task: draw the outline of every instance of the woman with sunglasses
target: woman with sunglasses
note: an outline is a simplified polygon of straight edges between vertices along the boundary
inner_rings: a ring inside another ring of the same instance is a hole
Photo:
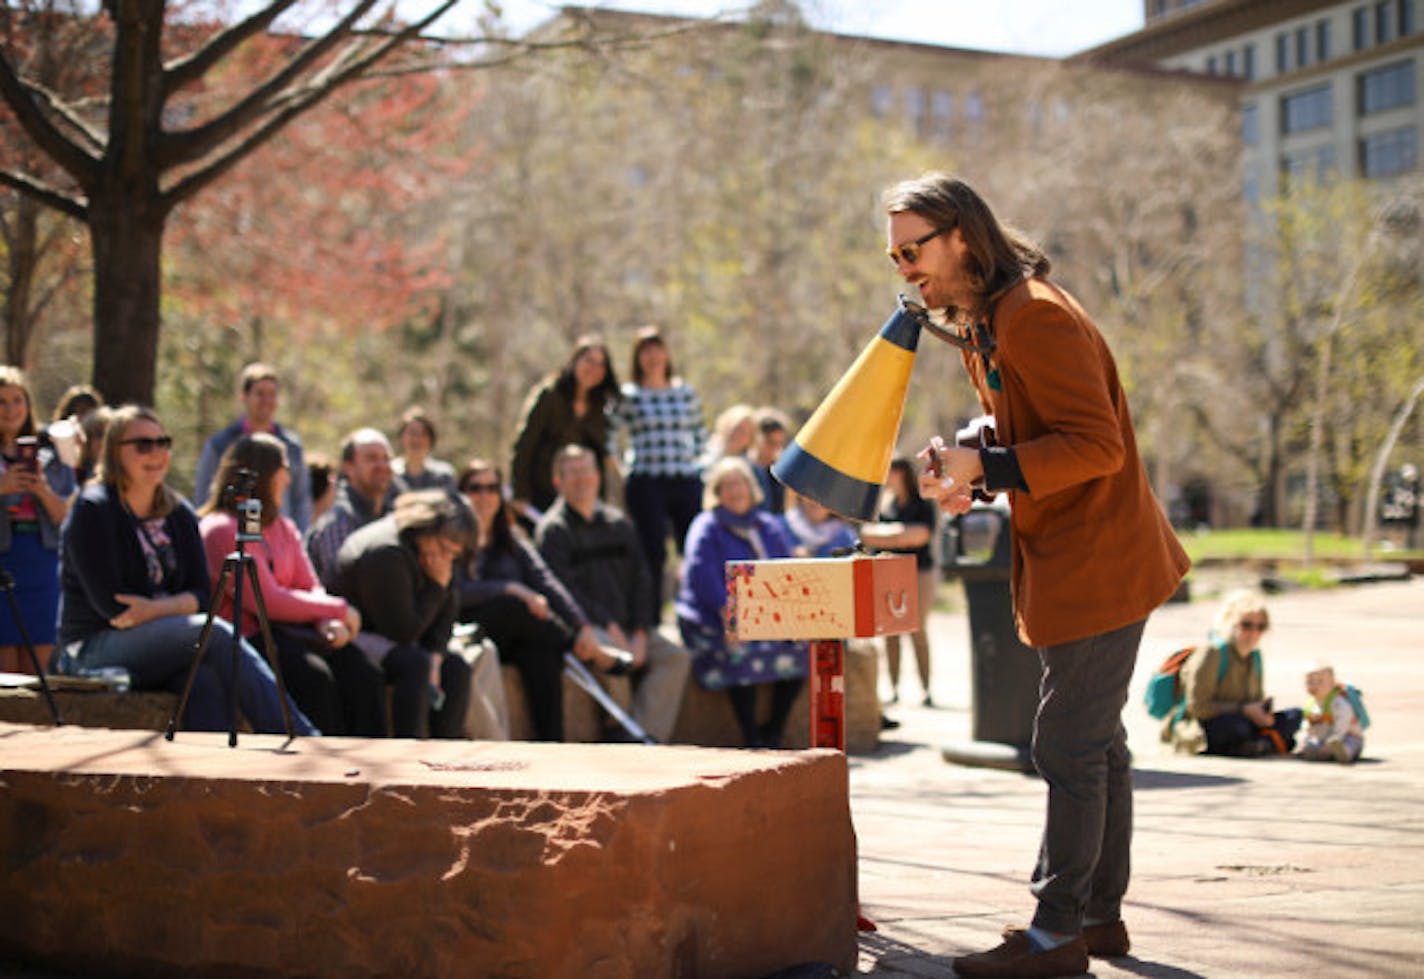
[[[607,413],[621,396],[606,344],[595,336],[582,336],[563,369],[538,384],[526,398],[521,424],[514,443],[511,467],[512,505],[519,516],[533,523],[557,496],[552,479],[553,459],[564,445],[581,444],[594,452],[602,472],[608,457],[609,421]]]
[[[286,444],[269,433],[255,433],[238,438],[222,455],[206,503],[200,510],[200,529],[212,581],[217,583],[226,557],[235,552],[240,519],[236,492],[243,469],[256,475],[252,495],[261,505],[261,540],[245,544],[247,554],[251,555],[276,650],[265,650],[254,596],[244,572],[245,599],[240,623],[233,619],[235,574],[228,579],[220,597],[219,614],[233,622],[254,647],[277,655],[284,681],[298,705],[326,735],[382,737],[386,734],[385,685],[382,672],[351,642],[360,631],[360,614],[345,599],[328,594],[319,582],[295,523],[280,511],[290,479]]]
[[[76,487],[75,472],[61,461],[51,447],[39,443],[27,378],[19,368],[0,365],[0,566],[13,577],[13,591],[24,627],[23,633],[7,601],[0,601],[0,671],[29,673],[34,667],[23,647],[26,634],[33,645],[41,670],[46,669],[55,640],[60,529]]]
[[[1249,591],[1237,591],[1226,597],[1206,644],[1196,649],[1183,665],[1180,674],[1186,703],[1184,716],[1169,719],[1165,736],[1179,750],[1190,754],[1203,747],[1207,754],[1258,757],[1290,753],[1304,715],[1299,708],[1275,711],[1271,698],[1264,696],[1260,640],[1269,627],[1269,616],[1263,596]]]
[[[469,502],[476,519],[476,541],[473,551],[463,559],[455,571],[460,620],[479,624],[496,645],[501,662],[513,664],[520,672],[532,724],[538,741],[563,740],[562,691],[563,654],[568,651],[602,672],[627,672],[627,657],[600,646],[583,611],[515,522],[503,497],[501,473],[490,461],[475,458],[461,471],[458,486]]]
[[[127,404],[112,414],[96,479],[80,493],[62,530],[61,587],[59,642],[64,646],[63,669],[74,673],[88,668],[119,667],[128,671],[133,689],[182,691],[205,620],[211,585],[197,518],[187,502],[166,485],[173,441],[149,408]],[[281,700],[272,671],[252,646],[240,639],[238,676],[233,677],[232,625],[218,618],[196,675],[183,723],[192,730],[227,730],[229,725],[227,692],[235,681],[240,710],[259,734],[285,731]],[[290,705],[294,733],[312,735],[321,733],[295,705]]]

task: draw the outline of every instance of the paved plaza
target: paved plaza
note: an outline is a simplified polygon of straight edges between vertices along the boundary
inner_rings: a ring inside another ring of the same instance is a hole
[[[1147,675],[1168,652],[1202,640],[1217,607],[1211,599],[1165,607],[1150,619],[1125,717],[1136,766],[1134,876],[1124,915],[1134,944],[1130,958],[1092,961],[1092,975],[1169,977],[1424,976],[1424,579],[1290,594],[1271,599],[1272,628],[1263,643],[1266,688],[1280,707],[1304,702],[1303,676],[1313,657],[1333,660],[1340,678],[1361,687],[1373,720],[1362,761],[1352,768],[1283,758],[1254,761],[1172,755],[1157,739],[1157,725],[1139,705]],[[952,977],[951,958],[994,945],[1004,924],[1024,922],[1033,905],[1026,886],[1042,825],[1045,791],[1039,779],[1011,772],[944,763],[937,746],[970,736],[968,628],[964,615],[937,613],[933,618],[935,708],[903,707],[892,710],[903,726],[890,732],[877,757],[852,759],[851,792],[858,841],[862,909],[880,928],[861,937],[859,971],[872,976]],[[913,670],[901,691],[919,704]]]

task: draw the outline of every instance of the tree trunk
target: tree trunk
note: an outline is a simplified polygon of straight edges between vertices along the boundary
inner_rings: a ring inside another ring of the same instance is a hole
[[[152,405],[156,384],[162,244],[166,215],[154,186],[149,194],[106,193],[91,200],[89,222],[94,262],[94,345],[92,382],[110,404],[136,403]]]
[[[33,289],[40,258],[38,244],[38,221],[41,205],[26,196],[19,196],[15,207],[13,244],[8,254],[8,278],[9,286],[4,305],[5,351],[6,363],[29,369],[28,357],[34,324],[31,313]]]

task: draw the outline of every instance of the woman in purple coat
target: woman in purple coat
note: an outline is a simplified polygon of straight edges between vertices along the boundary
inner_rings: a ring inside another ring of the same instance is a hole
[[[724,562],[790,557],[791,546],[778,519],[757,507],[762,495],[748,463],[742,457],[726,457],[715,463],[707,473],[702,512],[689,527],[676,610],[684,644],[693,654],[693,673],[705,690],[727,690],[747,747],[779,747],[788,715],[809,670],[806,644],[781,640],[740,642],[726,633],[724,617],[727,595]],[[756,719],[757,684],[773,684],[772,715],[767,723],[759,726]]]

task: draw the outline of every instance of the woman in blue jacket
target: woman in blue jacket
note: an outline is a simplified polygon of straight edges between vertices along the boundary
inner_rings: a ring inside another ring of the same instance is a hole
[[[79,495],[62,529],[59,643],[64,647],[63,670],[120,667],[128,671],[133,689],[181,690],[194,656],[210,595],[210,577],[196,516],[188,504],[165,484],[173,443],[152,410],[128,404],[111,415],[98,475]],[[215,618],[210,643],[196,675],[185,718],[186,727],[199,730],[228,729],[227,692],[233,682],[232,625]],[[285,730],[278,690],[268,663],[246,642],[239,640],[240,663],[236,680],[239,707],[255,732],[277,733]],[[305,736],[320,733],[289,699],[294,732]]]
[[[693,654],[693,673],[704,689],[727,691],[747,747],[779,747],[785,724],[809,670],[806,644],[787,641],[738,641],[726,633],[724,617],[727,595],[724,562],[790,557],[792,548],[777,517],[757,507],[762,495],[747,460],[738,456],[721,458],[708,470],[703,501],[704,511],[693,521],[688,534],[676,610],[684,644]],[[773,708],[767,724],[758,725],[756,717],[757,684],[773,684]]]

